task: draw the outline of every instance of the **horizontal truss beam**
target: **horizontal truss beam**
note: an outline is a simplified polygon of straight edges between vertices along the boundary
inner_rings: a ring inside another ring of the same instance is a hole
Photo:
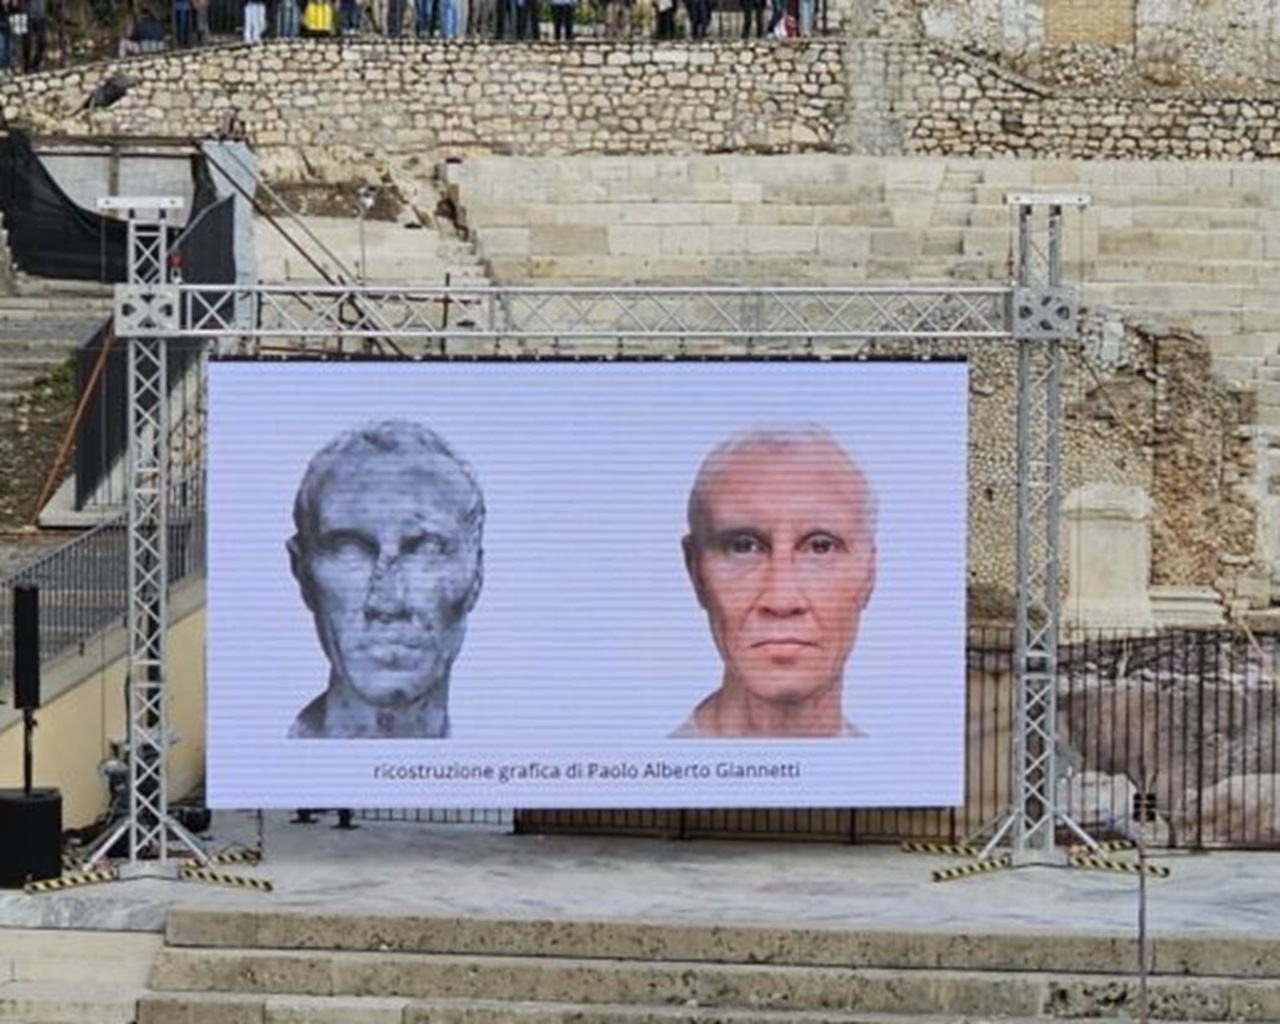
[[[272,285],[242,286],[184,284],[125,286],[120,290],[118,334],[125,337],[156,337],[162,334],[150,312],[157,303],[176,302],[180,311],[180,336],[237,341],[252,352],[259,343],[275,340],[322,341],[337,338],[368,343],[445,340],[611,341],[649,339],[765,341],[906,339],[1009,340],[1016,291],[1013,287],[688,287],[589,287],[572,288],[469,286],[424,287]]]

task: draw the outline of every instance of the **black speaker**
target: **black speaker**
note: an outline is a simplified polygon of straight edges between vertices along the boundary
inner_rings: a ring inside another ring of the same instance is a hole
[[[0,836],[5,837],[0,844],[0,888],[20,888],[27,882],[61,877],[62,829],[62,797],[58,789],[34,789],[28,794],[22,790],[0,789]]]
[[[13,626],[14,648],[13,667],[15,708],[25,710],[36,710],[40,705],[39,599],[38,587],[30,585],[20,585],[13,588]]]

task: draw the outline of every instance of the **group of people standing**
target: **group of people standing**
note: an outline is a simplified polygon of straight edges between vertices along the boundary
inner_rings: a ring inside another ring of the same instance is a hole
[[[369,30],[393,38],[412,36],[420,38],[437,37],[448,39],[461,38],[467,31],[468,0],[376,0],[372,4],[361,0],[243,0],[243,38],[245,42],[257,42],[269,34],[277,38],[316,37],[353,34]],[[530,5],[534,0],[521,0]]]
[[[44,60],[48,29],[48,0],[0,0],[0,74],[18,71],[30,73],[40,70]]]
[[[249,25],[258,23],[256,10],[268,3],[277,10],[274,20],[267,9],[267,20],[276,36],[351,34],[365,29],[395,38],[406,36],[451,38],[486,35],[499,39],[534,40],[542,37],[542,0],[373,0],[372,4],[361,0],[245,0],[246,41],[257,41],[262,35],[250,32]],[[741,37],[811,35],[814,29],[815,0],[728,0],[740,14]],[[659,39],[677,39],[677,12],[682,3],[687,13],[687,37],[697,39],[708,37],[717,0],[652,0],[654,36]],[[589,0],[598,6],[606,38],[622,38],[634,35],[641,19],[636,16],[637,0]],[[551,11],[551,37],[558,41],[574,39],[579,0],[545,0]]]
[[[240,0],[242,41],[255,44],[265,38],[326,37],[371,32],[394,38],[412,37],[454,39],[466,36],[490,36],[497,39],[532,40],[543,37],[543,4],[550,6],[552,39],[568,41],[574,39],[578,6],[583,0]],[[673,39],[682,34],[677,25],[678,9],[683,5],[687,14],[687,37],[697,39],[708,37],[717,0],[649,0],[652,11],[637,17],[639,0],[585,0],[597,7],[606,38],[628,38],[651,19],[656,39]],[[729,13],[740,13],[741,37],[809,35],[814,29],[815,0],[718,0],[733,6]],[[209,0],[171,0],[173,43],[179,49],[204,45],[210,38]],[[35,43],[36,17],[32,14],[28,31],[35,67],[43,50],[44,16],[40,15],[39,44]],[[0,0],[0,11],[5,3],[44,11],[48,0]],[[145,52],[146,41],[131,41],[121,52]],[[0,36],[0,68],[5,67],[5,37]]]

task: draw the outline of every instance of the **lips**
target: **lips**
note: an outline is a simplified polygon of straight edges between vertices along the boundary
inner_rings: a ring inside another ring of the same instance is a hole
[[[375,636],[366,638],[360,645],[360,649],[373,660],[392,666],[415,659],[427,645],[421,637]]]

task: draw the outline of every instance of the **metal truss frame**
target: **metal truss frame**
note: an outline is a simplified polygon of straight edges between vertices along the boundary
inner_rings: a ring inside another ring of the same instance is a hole
[[[1063,286],[1063,207],[1083,207],[1089,200],[1081,195],[1008,196],[1007,202],[1016,209],[1017,263],[1009,326],[1017,347],[1017,590],[1015,640],[1017,696],[1014,738],[1014,802],[978,858],[984,861],[1009,831],[1014,862],[1054,861],[1057,826],[1066,825],[1090,850],[1098,850],[1098,843],[1058,807],[1057,727],[1056,720],[1060,599],[1061,403],[1062,341],[1078,332],[1078,309],[1074,291]],[[1035,222],[1038,211],[1047,215],[1043,247],[1036,243]]]
[[[107,830],[84,862],[90,871],[124,838],[131,867],[146,856],[167,863],[170,839],[180,840],[199,861],[207,860],[196,840],[168,815],[167,757],[172,738],[168,723],[165,673],[168,626],[169,401],[167,391],[167,339],[180,329],[179,307],[168,289],[170,214],[182,206],[177,199],[102,200],[99,209],[124,209],[128,219],[128,283],[116,292],[116,315],[137,328],[126,339],[128,358],[128,567],[126,716],[128,733],[124,752],[128,770],[128,814]]]
[[[167,289],[168,300],[181,306],[182,335],[230,343],[239,354],[256,355],[273,341],[283,341],[291,354],[333,350],[338,341],[363,343],[367,349],[393,354],[402,343],[425,345],[429,354],[448,355],[451,347],[470,354],[476,342],[669,342],[715,340],[749,342],[911,339],[999,340],[1008,338],[1008,286],[812,288],[798,287],[511,287],[489,286],[405,287],[346,285],[263,285],[244,287],[174,284]],[[146,315],[141,292],[129,289],[137,315],[117,322],[119,336],[161,337],[164,328]],[[237,307],[251,310],[248,322],[237,322],[227,313]]]
[[[1015,342],[1018,351],[1017,714],[1014,757],[1015,801],[983,853],[1007,839],[1015,854],[1044,859],[1054,851],[1056,825],[1064,819],[1091,847],[1096,844],[1057,809],[1056,727],[1062,342],[1078,334],[1077,292],[1062,282],[1062,209],[1087,205],[1084,196],[1010,195],[1005,201],[1018,212],[1014,280],[991,286],[743,287],[564,287],[313,285],[200,286],[169,281],[163,271],[166,258],[141,220],[130,219],[130,281],[116,291],[116,333],[128,342],[130,354],[129,482],[130,622],[130,811],[112,840],[127,832],[132,860],[144,849],[165,860],[170,834],[196,846],[168,816],[164,761],[169,739],[164,723],[164,643],[167,630],[167,460],[172,454],[164,396],[167,341],[202,339],[224,356],[304,358],[362,355],[405,358],[555,357],[560,354],[600,357],[715,358],[732,342],[745,356],[798,357],[858,356],[872,342]],[[1037,212],[1048,214],[1043,244],[1036,244]],[[116,200],[146,211],[144,201]]]

